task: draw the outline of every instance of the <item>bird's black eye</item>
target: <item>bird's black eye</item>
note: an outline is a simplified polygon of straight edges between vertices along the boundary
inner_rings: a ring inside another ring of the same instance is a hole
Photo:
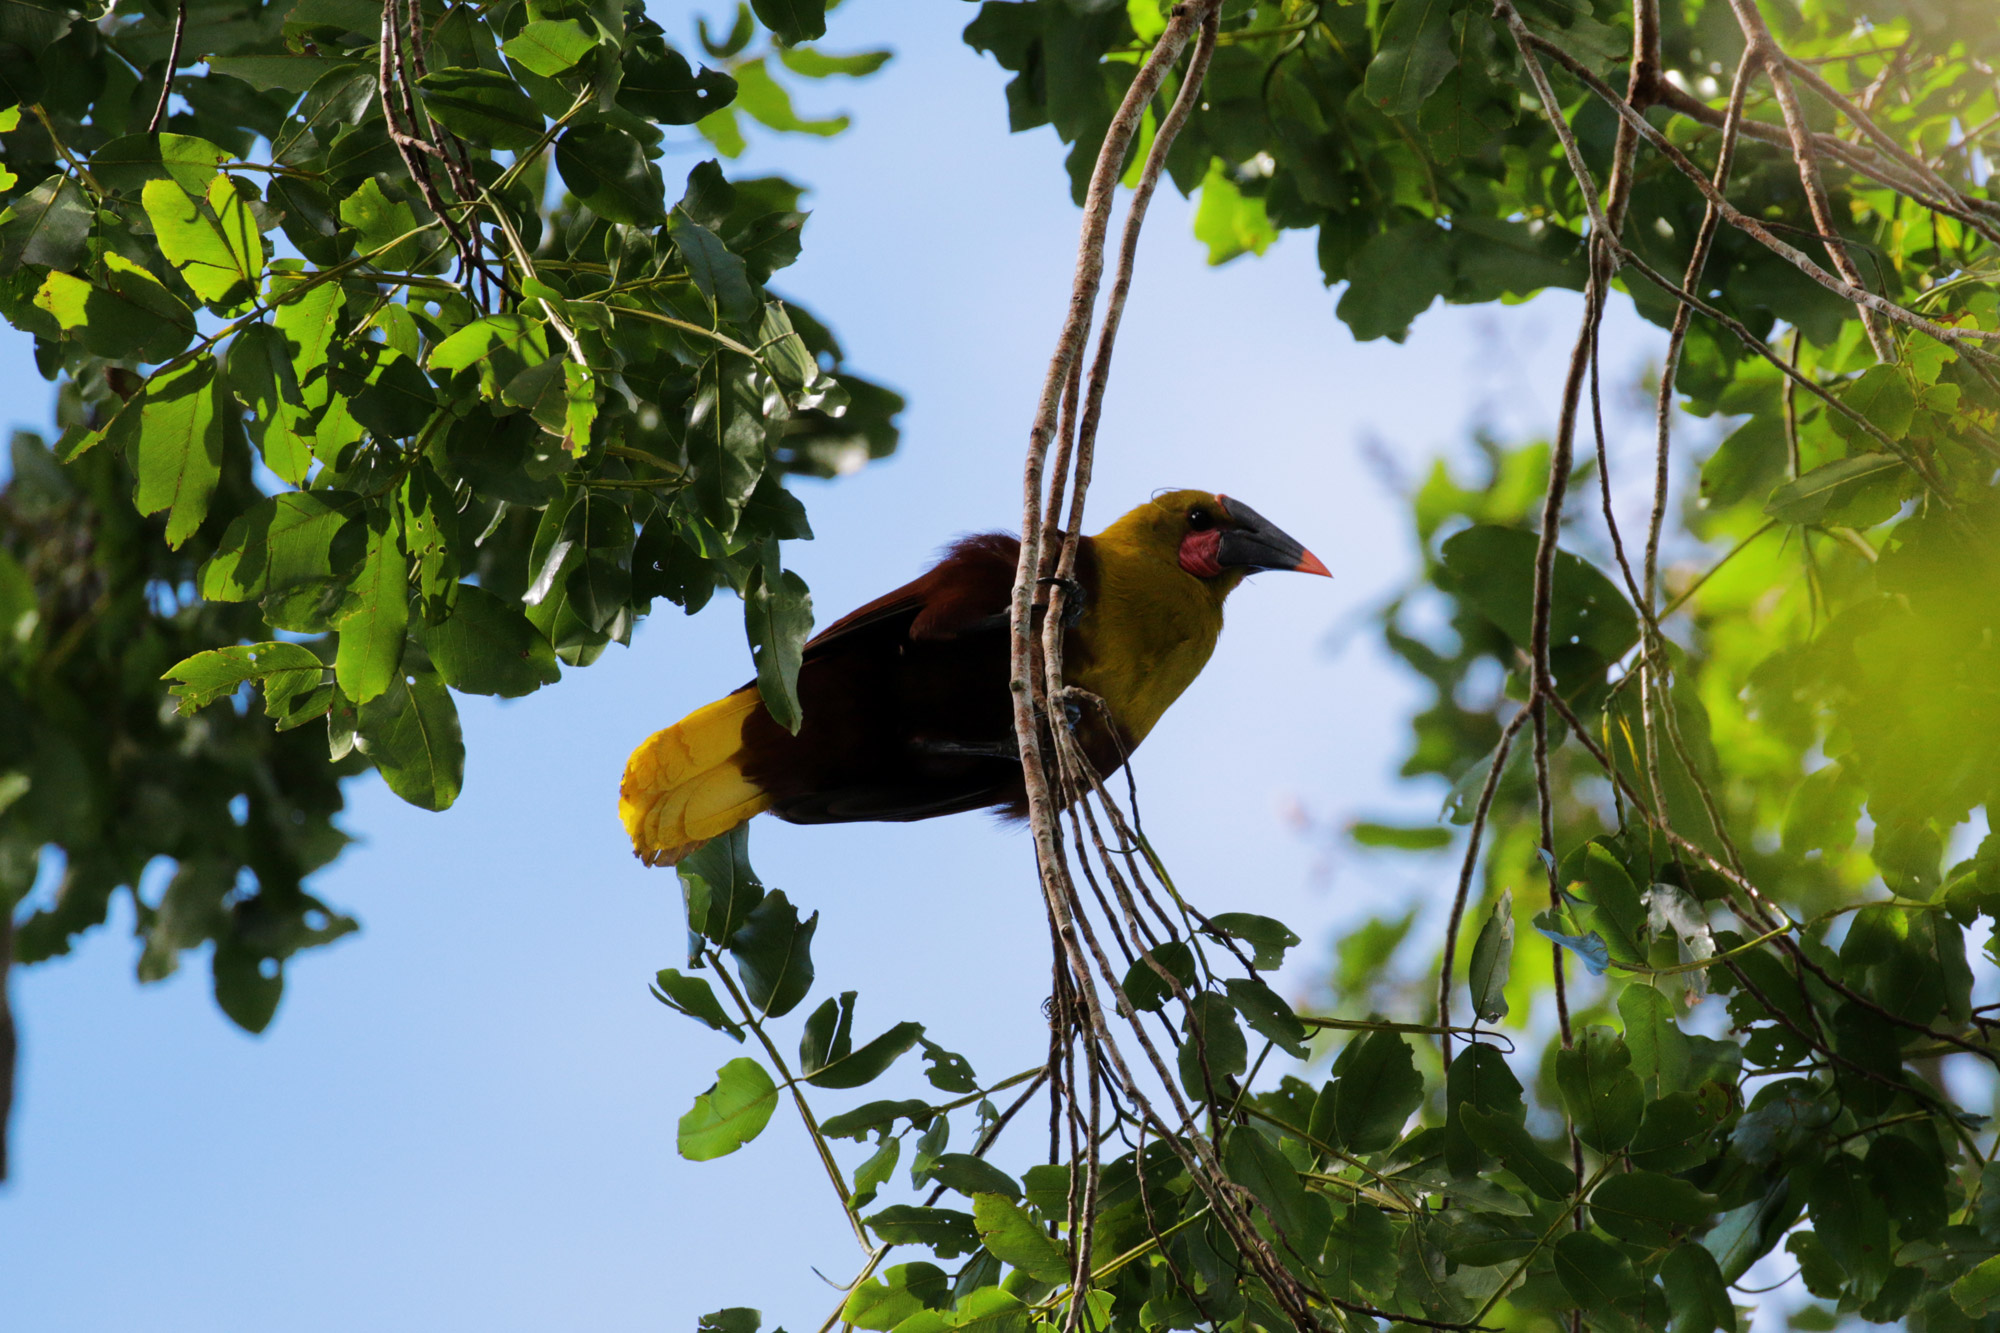
[[[1187,520],[1189,529],[1193,531],[1203,531],[1213,527],[1214,519],[1210,512],[1205,508],[1197,506],[1189,511]]]

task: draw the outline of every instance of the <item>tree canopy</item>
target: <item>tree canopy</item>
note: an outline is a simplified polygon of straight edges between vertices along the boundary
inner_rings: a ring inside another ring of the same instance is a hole
[[[1359,338],[1399,338],[1429,307],[1578,289],[1584,309],[1552,439],[1486,443],[1484,476],[1439,465],[1409,498],[1421,580],[1380,615],[1386,644],[1435,695],[1413,719],[1406,773],[1452,784],[1438,824],[1359,823],[1355,840],[1436,870],[1442,926],[1384,917],[1341,941],[1324,995],[1287,1000],[1266,978],[1301,941],[1282,921],[1203,909],[1205,886],[1175,883],[1129,810],[1054,739],[1037,841],[1058,953],[1047,1063],[994,1076],[905,1021],[857,1035],[855,993],[812,999],[815,916],[757,880],[740,830],[680,866],[691,946],[655,979],[658,999],[739,1046],[679,1123],[679,1151],[695,1162],[742,1150],[790,1102],[861,1252],[828,1323],[869,1329],[1547,1327],[1735,1333],[1751,1266],[1782,1251],[1805,1291],[1782,1298],[1801,1330],[1852,1317],[1953,1333],[2000,1326],[2000,1218],[1984,1188],[1997,1142],[1966,1066],[2000,1064],[1967,937],[2000,916],[2000,838],[1982,835],[2000,780],[1996,203],[1985,146],[2000,120],[2000,22],[1982,0],[1387,0],[1362,4],[986,2],[964,36],[1007,73],[1007,123],[1062,136],[1087,257],[1029,453],[1032,520],[1052,439],[1051,561],[1064,486],[1085,484],[1101,381],[1131,260],[1124,252],[1088,382],[1081,367],[1113,183],[1177,185],[1216,264],[1311,227],[1336,316]],[[847,372],[827,327],[766,285],[798,249],[797,186],[702,165],[670,187],[651,160],[669,132],[740,153],[745,116],[778,132],[835,132],[792,111],[783,79],[867,74],[883,57],[826,54],[822,5],[764,2],[685,42],[633,5],[300,1],[89,13],[25,3],[0,14],[8,209],[0,218],[0,307],[60,385],[61,440],[16,439],[0,561],[0,892],[16,902],[57,847],[64,886],[14,927],[13,956],[29,963],[65,947],[157,855],[179,865],[165,896],[140,905],[143,977],[210,939],[218,1000],[246,1028],[270,1021],[287,956],[349,927],[303,881],[340,851],[340,782],[372,765],[406,801],[448,807],[463,763],[451,692],[525,694],[626,638],[656,596],[696,611],[721,584],[739,593],[762,697],[787,724],[810,604],[779,543],[811,535],[784,475],[836,472],[894,447],[896,396]],[[1646,522],[1621,527],[1598,366],[1598,326],[1615,299],[1662,329]],[[826,1106],[916,1049],[936,1096]],[[1046,1161],[1010,1172],[1002,1136],[1037,1096],[1048,1102]],[[1686,413],[1729,427],[1709,457],[1686,457]],[[729,1306],[703,1327],[755,1333],[758,1312]]]

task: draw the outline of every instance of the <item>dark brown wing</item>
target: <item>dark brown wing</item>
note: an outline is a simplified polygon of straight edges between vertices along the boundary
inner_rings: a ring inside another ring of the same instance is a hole
[[[983,534],[958,541],[925,575],[835,621],[806,645],[798,684],[805,723],[795,737],[759,710],[744,730],[744,774],[773,797],[772,812],[794,823],[916,819],[1020,802],[1022,785],[1014,746],[1008,688],[1007,612],[1019,543],[1005,534]]]

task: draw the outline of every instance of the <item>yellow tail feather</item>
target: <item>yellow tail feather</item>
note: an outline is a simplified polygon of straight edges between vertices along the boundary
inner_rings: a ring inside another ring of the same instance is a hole
[[[621,786],[620,814],[638,856],[648,865],[673,865],[705,843],[768,808],[770,798],[743,775],[739,757],[745,721],[763,704],[755,688],[746,688],[695,711],[675,725],[653,734],[629,758]]]

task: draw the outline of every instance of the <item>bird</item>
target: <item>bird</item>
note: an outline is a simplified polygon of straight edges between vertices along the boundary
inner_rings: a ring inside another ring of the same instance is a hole
[[[918,820],[983,808],[1019,819],[1026,814],[1025,784],[1014,732],[1010,676],[1010,605],[1020,542],[1004,532],[959,538],[922,576],[836,620],[804,645],[796,686],[803,719],[795,735],[770,716],[754,681],[653,734],[632,752],[621,782],[619,809],[637,856],[648,865],[671,865],[762,812],[796,824]],[[1103,709],[1065,706],[1085,753],[1102,776],[1116,771],[1205,666],[1219,638],[1225,598],[1251,573],[1279,569],[1332,577],[1318,557],[1240,500],[1196,489],[1161,492],[1078,545],[1073,585],[1065,591],[1064,683],[1103,700]]]

